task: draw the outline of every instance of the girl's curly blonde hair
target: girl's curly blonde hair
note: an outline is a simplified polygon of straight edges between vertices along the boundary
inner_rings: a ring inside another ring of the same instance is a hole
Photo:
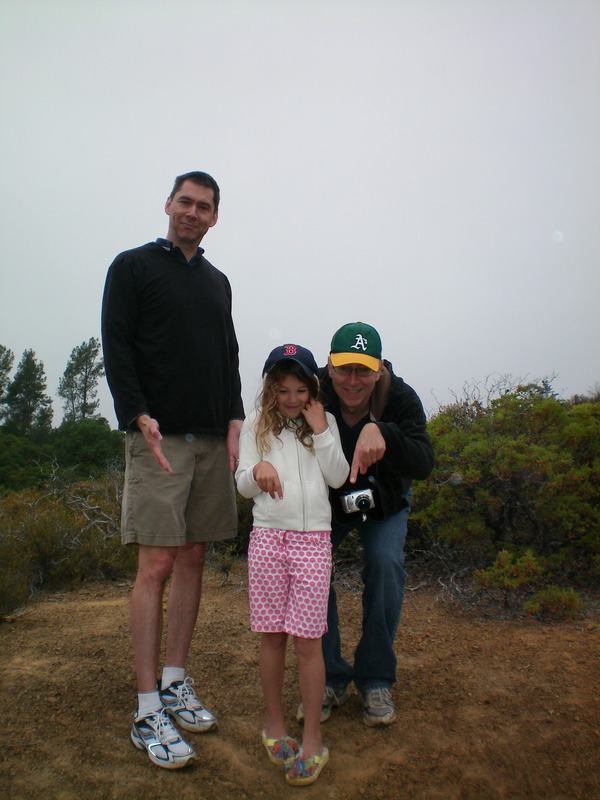
[[[279,436],[284,427],[292,430],[297,438],[308,450],[313,451],[313,431],[302,414],[295,420],[285,418],[277,412],[277,392],[282,381],[289,376],[293,377],[308,387],[310,396],[322,402],[322,395],[317,377],[307,375],[298,363],[290,359],[284,359],[276,364],[265,376],[259,400],[259,412],[256,424],[256,441],[259,451],[264,455],[270,451],[269,435]]]

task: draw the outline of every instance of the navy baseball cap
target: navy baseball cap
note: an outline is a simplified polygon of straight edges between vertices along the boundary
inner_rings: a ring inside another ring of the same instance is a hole
[[[299,345],[293,344],[285,344],[273,349],[266,360],[263,370],[263,376],[269,372],[279,361],[291,360],[299,364],[307,376],[312,377],[316,374],[318,367],[311,351]]]

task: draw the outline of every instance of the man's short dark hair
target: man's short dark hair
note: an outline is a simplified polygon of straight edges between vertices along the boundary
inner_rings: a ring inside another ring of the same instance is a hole
[[[213,189],[213,199],[215,211],[219,210],[218,209],[220,198],[220,190],[218,185],[214,178],[207,173],[199,171],[193,171],[176,177],[170,196],[171,200],[187,179],[201,185]]]

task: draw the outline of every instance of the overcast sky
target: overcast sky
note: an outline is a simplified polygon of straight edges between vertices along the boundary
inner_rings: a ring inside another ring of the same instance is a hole
[[[45,363],[49,394],[54,394],[72,348],[100,333],[100,302],[107,268],[117,253],[166,234],[164,203],[176,175],[196,168],[210,172],[222,187],[220,219],[203,240],[207,258],[227,274],[232,284],[246,406],[253,405],[265,356],[276,345],[291,341],[311,348],[320,364],[325,362],[332,333],[344,323],[361,319],[377,327],[395,371],[416,389],[429,413],[461,393],[464,385],[503,375],[533,379],[556,375],[553,387],[565,397],[588,391],[600,381],[600,2],[596,0],[368,0],[0,0],[1,180],[0,232],[2,240],[0,343],[14,351],[16,363],[28,347]],[[112,403],[103,381],[101,412],[115,425]],[[54,424],[63,416],[57,400]]]

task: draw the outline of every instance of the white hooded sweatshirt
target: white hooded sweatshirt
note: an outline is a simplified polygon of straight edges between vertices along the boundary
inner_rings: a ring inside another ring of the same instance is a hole
[[[328,487],[337,488],[343,484],[349,473],[349,466],[343,453],[337,424],[332,414],[326,413],[328,428],[318,435],[313,435],[314,448],[312,452],[304,446],[290,429],[284,428],[277,438],[272,433],[269,437],[270,451],[264,455],[258,450],[255,433],[255,425],[259,413],[255,410],[243,423],[240,438],[240,460],[235,476],[239,493],[245,497],[254,499],[253,517],[255,526],[298,531],[314,531],[331,530],[331,509],[328,497]],[[262,460],[270,462],[277,471],[283,490],[283,498],[273,498],[266,492],[262,492],[253,476],[253,467]]]

